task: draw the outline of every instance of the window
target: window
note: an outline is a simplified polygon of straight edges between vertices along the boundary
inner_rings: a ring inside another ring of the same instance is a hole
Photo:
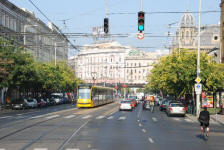
[[[218,40],[218,36],[214,36],[214,40],[217,41]]]

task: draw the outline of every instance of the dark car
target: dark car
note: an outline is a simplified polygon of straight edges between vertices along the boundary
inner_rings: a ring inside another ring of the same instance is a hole
[[[167,105],[168,101],[167,100],[163,100],[165,101],[162,101],[160,107],[159,106],[160,111],[166,110]]]
[[[150,101],[148,100],[145,100],[145,102],[144,100],[142,104],[143,110],[150,109]]]
[[[24,101],[23,99],[17,99],[13,101],[12,102],[12,106],[11,104],[12,108],[13,109],[23,109],[28,108],[28,106]]]

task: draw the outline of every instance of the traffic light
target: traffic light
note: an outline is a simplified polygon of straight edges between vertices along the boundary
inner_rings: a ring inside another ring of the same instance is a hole
[[[108,18],[104,18],[104,33],[106,33],[106,35],[109,31],[109,19]]]
[[[143,11],[139,11],[141,12],[138,12],[138,31],[142,32],[143,30],[144,32],[144,17],[145,13]]]

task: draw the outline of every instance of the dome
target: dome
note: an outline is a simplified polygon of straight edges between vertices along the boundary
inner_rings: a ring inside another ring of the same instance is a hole
[[[179,27],[195,27],[195,19],[191,13],[187,12],[186,12],[183,16],[180,22]]]

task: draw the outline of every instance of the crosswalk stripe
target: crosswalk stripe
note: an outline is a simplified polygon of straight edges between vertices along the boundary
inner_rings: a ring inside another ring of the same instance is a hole
[[[70,115],[63,118],[68,119],[75,117],[77,115]]]
[[[80,150],[77,148],[68,148],[65,150]]]
[[[6,150],[4,148],[0,148],[0,150]]]
[[[34,150],[48,150],[48,148],[34,148]]]
[[[48,119],[50,119],[55,118],[60,116],[58,115],[54,115],[46,117]]]
[[[87,115],[87,116],[82,117],[82,119],[87,119],[91,117],[91,115]]]
[[[3,119],[13,117],[11,116],[2,116],[4,117],[0,117],[0,119]],[[1,150],[1,149],[0,148],[0,150]]]
[[[105,117],[103,116],[100,116],[96,117],[96,119],[101,119]]]
[[[106,119],[109,119],[110,120],[114,118],[114,116],[111,116]]]
[[[156,119],[158,118],[153,117],[152,116],[152,120],[155,122],[159,121]]]
[[[47,115],[41,115],[37,116],[31,117],[33,119],[40,118],[45,116]]]
[[[117,119],[119,120],[125,120],[127,118],[124,116],[122,116]]]

